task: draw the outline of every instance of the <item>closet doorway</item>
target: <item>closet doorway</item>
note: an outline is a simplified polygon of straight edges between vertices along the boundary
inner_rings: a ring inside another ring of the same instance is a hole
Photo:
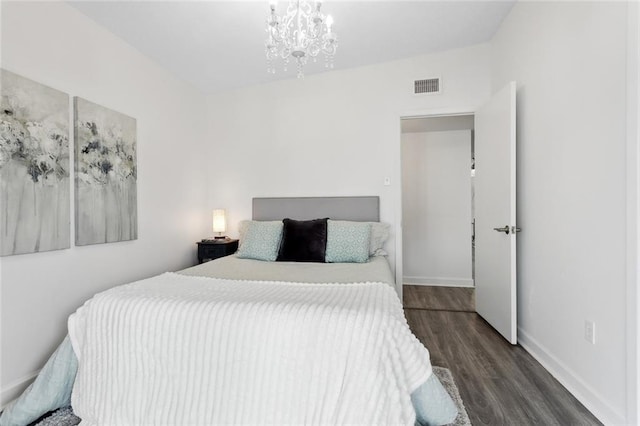
[[[402,217],[402,276],[405,287],[405,303],[417,308],[475,311],[474,276],[474,115],[456,115],[432,117],[414,117],[401,120]]]

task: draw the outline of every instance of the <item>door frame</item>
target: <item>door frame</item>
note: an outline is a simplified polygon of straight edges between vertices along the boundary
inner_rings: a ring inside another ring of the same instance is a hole
[[[396,117],[397,135],[397,141],[395,150],[393,186],[395,194],[394,202],[396,207],[394,213],[396,218],[394,231],[395,237],[395,272],[396,290],[403,304],[403,236],[402,219],[403,215],[402,202],[402,158],[401,151],[402,135],[401,122],[403,119],[420,118],[430,118],[466,115],[474,115],[478,107],[466,107],[455,107],[439,108],[407,111],[398,113]]]

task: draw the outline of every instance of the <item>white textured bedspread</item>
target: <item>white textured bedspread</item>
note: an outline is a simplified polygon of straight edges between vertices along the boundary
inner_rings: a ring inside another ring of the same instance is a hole
[[[72,396],[72,406],[84,425],[134,425],[157,424],[182,425],[241,424],[413,424],[416,416],[409,395],[431,375],[428,352],[409,330],[399,301],[393,289],[385,283],[321,284],[223,280],[166,273],[156,277],[111,289],[94,297],[69,318],[69,332],[79,365]]]

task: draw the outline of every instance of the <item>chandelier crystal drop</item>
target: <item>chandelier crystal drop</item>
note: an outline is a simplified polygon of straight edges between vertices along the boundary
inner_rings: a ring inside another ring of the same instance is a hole
[[[338,43],[336,34],[332,32],[333,19],[330,15],[326,16],[320,11],[322,5],[322,1],[309,2],[305,0],[290,0],[285,14],[281,16],[276,13],[276,1],[272,0],[270,4],[270,12],[266,26],[267,38],[265,43],[267,63],[267,72],[275,74],[274,60],[278,58],[283,59],[285,72],[292,56],[296,63],[298,79],[304,77],[303,68],[311,57],[315,63],[320,52],[324,54],[326,68],[333,68],[334,58]]]

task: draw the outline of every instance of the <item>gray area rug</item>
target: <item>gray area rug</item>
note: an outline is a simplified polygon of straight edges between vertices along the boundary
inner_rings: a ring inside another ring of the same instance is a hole
[[[433,372],[438,378],[453,400],[458,410],[458,415],[455,420],[451,425],[456,426],[471,426],[470,420],[463,402],[460,396],[459,391],[455,383],[451,372],[448,368],[433,366]]]
[[[65,407],[57,410],[51,413],[46,415],[37,421],[31,424],[30,426],[75,426],[80,423],[81,419],[73,414],[71,407]]]
[[[433,366],[433,371],[452,398],[458,409],[459,414],[451,425],[456,426],[471,426],[471,423],[450,370],[446,368]],[[32,424],[32,426],[75,426],[79,424],[81,419],[74,415],[71,407],[67,407],[55,411]]]

